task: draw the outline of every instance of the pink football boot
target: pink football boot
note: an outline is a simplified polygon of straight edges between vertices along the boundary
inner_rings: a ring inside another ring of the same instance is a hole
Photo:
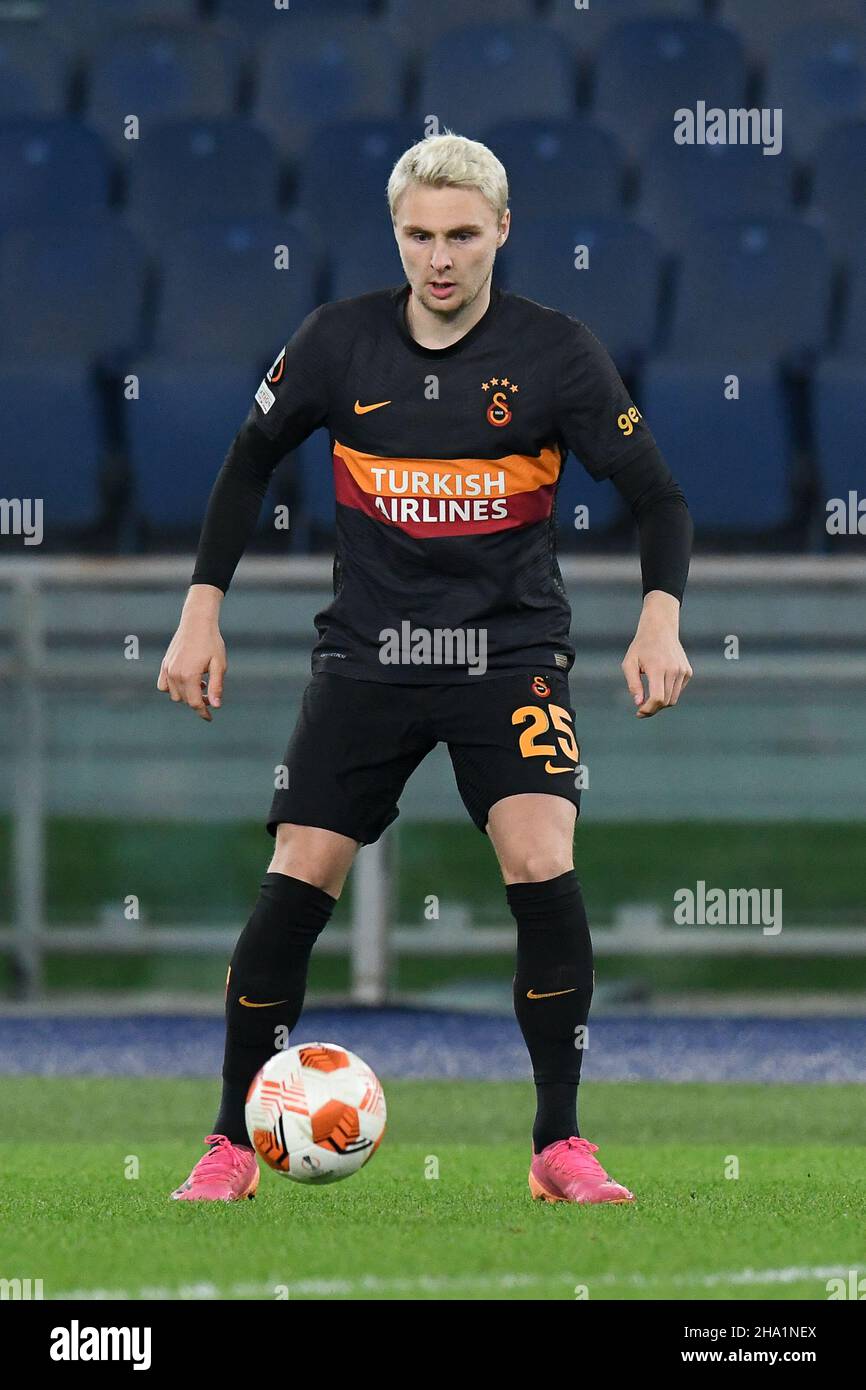
[[[563,1201],[581,1204],[612,1203],[626,1203],[634,1200],[634,1194],[613,1180],[593,1156],[599,1147],[583,1138],[571,1137],[548,1145],[538,1154],[533,1154],[528,1179],[532,1198],[549,1202]]]
[[[210,1147],[193,1169],[188,1179],[170,1195],[173,1200],[231,1201],[254,1197],[260,1178],[255,1152],[251,1147],[232,1144],[225,1135],[210,1135],[204,1140]]]

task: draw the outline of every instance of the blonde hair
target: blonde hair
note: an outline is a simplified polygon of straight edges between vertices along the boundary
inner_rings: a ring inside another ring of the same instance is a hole
[[[508,182],[504,166],[488,147],[481,143],[447,130],[444,134],[426,137],[405,151],[395,165],[388,180],[387,195],[392,222],[396,223],[396,209],[401,196],[412,183],[435,187],[456,186],[478,189],[492,207],[499,223],[505,211],[508,200]]]

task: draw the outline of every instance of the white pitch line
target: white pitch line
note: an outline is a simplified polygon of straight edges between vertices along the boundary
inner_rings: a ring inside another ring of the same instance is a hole
[[[818,1266],[798,1267],[793,1266],[779,1269],[759,1270],[748,1268],[744,1270],[702,1274],[644,1276],[638,1273],[624,1276],[612,1274],[604,1274],[585,1281],[589,1284],[594,1283],[614,1284],[623,1283],[638,1287],[660,1284],[671,1284],[685,1287],[695,1285],[702,1287],[712,1287],[720,1284],[749,1285],[785,1284],[814,1279],[826,1279],[847,1275],[849,1270],[840,1266]]]
[[[460,1287],[477,1288],[516,1288],[547,1282],[548,1276],[518,1273],[498,1276],[470,1275],[464,1276],[420,1276],[393,1278],[367,1275],[352,1279],[315,1279],[292,1281],[278,1279],[234,1284],[226,1286],[203,1282],[175,1287],[144,1286],[137,1290],[70,1290],[51,1295],[52,1300],[72,1301],[77,1299],[113,1301],[117,1300],[166,1299],[216,1299],[228,1297],[255,1297],[276,1299],[276,1289],[287,1290],[289,1295],[308,1294],[327,1296],[365,1292],[438,1292]],[[565,1276],[567,1283],[572,1276]]]
[[[275,1289],[287,1290],[289,1297],[306,1295],[328,1297],[366,1293],[445,1293],[462,1289],[520,1289],[542,1284],[586,1285],[591,1295],[594,1286],[614,1287],[618,1285],[639,1288],[667,1285],[693,1287],[782,1285],[803,1281],[848,1277],[849,1266],[828,1265],[759,1270],[749,1268],[737,1271],[672,1275],[606,1274],[583,1276],[575,1273],[545,1274],[516,1273],[499,1275],[425,1276],[394,1278],[367,1275],[351,1279],[314,1279],[295,1281],[275,1280],[218,1285],[206,1282],[174,1286],[143,1286],[136,1290],[116,1289],[74,1289],[51,1295],[53,1301],[129,1301],[156,1300],[198,1301],[245,1298],[276,1299]]]

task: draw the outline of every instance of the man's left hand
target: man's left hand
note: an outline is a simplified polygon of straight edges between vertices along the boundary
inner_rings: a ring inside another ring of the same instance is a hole
[[[622,663],[624,676],[637,708],[637,718],[650,717],[662,709],[675,706],[693,671],[679,639],[679,601],[672,595],[660,590],[647,593],[636,633]],[[647,686],[646,692],[642,681],[645,675]]]

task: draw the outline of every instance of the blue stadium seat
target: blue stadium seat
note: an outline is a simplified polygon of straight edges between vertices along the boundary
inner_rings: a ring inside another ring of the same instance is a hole
[[[509,199],[515,218],[529,216],[553,210],[572,216],[618,215],[622,209],[624,161],[622,150],[614,136],[589,122],[576,119],[568,121],[506,121],[492,127],[486,132],[485,141],[505,166],[509,183]]]
[[[699,19],[649,18],[624,22],[610,33],[598,55],[593,113],[595,119],[615,132],[632,155],[639,154],[647,137],[665,120],[673,131],[674,113],[680,107],[694,108],[700,98],[710,107],[733,108],[742,105],[746,79],[746,69],[741,42],[735,34],[719,25]]]
[[[146,26],[116,35],[99,50],[90,69],[86,119],[100,131],[118,153],[132,157],[159,121],[189,117],[203,118],[230,114],[234,108],[239,75],[240,56],[237,44],[204,29],[194,30],[174,29],[167,26]],[[139,140],[128,140],[124,135],[124,121],[130,114],[138,117],[140,128]]]
[[[507,24],[471,24],[445,33],[432,44],[424,61],[415,113],[422,122],[431,114],[456,133],[482,140],[488,128],[501,118],[505,109],[510,119],[569,118],[575,110],[575,69],[559,38],[541,23]]]
[[[107,214],[88,219],[32,225],[8,232],[0,240],[0,357],[6,360],[73,358],[110,367],[123,366],[127,354],[141,346],[146,264],[140,245],[128,229]]]
[[[821,232],[793,219],[732,219],[696,231],[684,252],[675,293],[669,352],[681,360],[726,362],[729,371],[737,371],[739,362],[787,361],[791,366],[804,366],[826,343],[832,264]]]
[[[122,29],[149,23],[180,25],[195,23],[199,17],[199,0],[51,0],[44,7],[41,25],[54,41],[62,44],[80,58],[88,59],[106,39]]]
[[[838,348],[840,354],[866,360],[866,274],[858,267],[856,273],[849,279],[846,289],[842,328]]]
[[[866,436],[866,352],[859,357],[840,357],[824,359],[819,366],[812,383],[813,414],[822,503],[822,511],[829,498],[842,498],[847,502],[849,490],[856,491],[861,500],[864,494],[864,469],[860,443]]]
[[[206,223],[177,233],[166,241],[161,258],[162,281],[154,347],[160,357],[257,362],[275,343],[284,342],[316,304],[315,292],[319,265],[318,252],[305,233],[287,219],[236,219]],[[275,268],[275,246],[289,247],[288,269]]]
[[[344,242],[333,247],[328,269],[329,299],[342,299],[405,283],[405,277],[389,215],[383,210],[371,220],[358,224]]]
[[[268,35],[258,45],[259,69],[253,116],[286,155],[296,158],[303,153],[314,131],[337,120],[396,117],[403,109],[403,58],[380,24],[368,19],[334,19],[322,18],[292,18],[290,27],[284,24]]]
[[[230,20],[243,27],[265,23],[293,21],[296,16],[304,18],[313,16],[327,18],[370,14],[372,0],[290,0],[289,9],[277,9],[273,0],[217,0],[216,11],[218,18]]]
[[[672,140],[669,124],[660,127],[646,148],[640,171],[641,195],[637,215],[659,238],[667,250],[685,249],[694,231],[709,220],[725,217],[766,217],[791,215],[794,169],[783,143],[777,155],[765,156],[761,147],[753,144],[679,145]]]
[[[433,5],[427,0],[390,0],[383,21],[388,31],[400,46],[402,51],[417,58],[426,54],[434,42],[448,32],[463,27],[467,22],[467,10],[471,8],[471,23],[488,27],[535,19],[535,6],[532,0],[472,0],[471,6],[467,6],[466,0],[439,0]]]
[[[545,15],[546,22],[554,27],[580,56],[595,57],[609,37],[613,29],[623,22],[641,18],[661,17],[667,19],[678,17],[693,19],[703,15],[703,0],[603,0],[600,4],[593,0],[585,9],[576,9],[574,0],[553,0],[552,7]]]
[[[0,417],[3,421],[3,497],[42,498],[45,539],[50,542],[60,529],[95,522],[99,509],[99,475],[105,444],[99,398],[86,362],[40,355],[28,363],[0,361]],[[21,554],[35,554],[39,548],[21,545]]]
[[[610,482],[599,483],[592,479],[573,454],[569,453],[564,464],[556,496],[556,524],[566,549],[581,550],[581,540],[605,531],[628,514],[618,493]],[[587,508],[587,529],[575,529],[576,509],[579,505]]]
[[[14,116],[49,115],[61,113],[66,108],[69,76],[66,55],[35,28],[12,32],[5,28],[0,31],[0,120]]]
[[[825,135],[816,150],[811,198],[811,217],[825,232],[834,251],[842,260],[853,266],[860,258],[866,245],[866,197],[862,196],[866,186],[866,120],[835,127]]]
[[[33,119],[0,123],[0,231],[23,222],[74,218],[106,207],[109,194],[110,162],[102,140],[93,132],[70,119]]]
[[[335,504],[333,461],[330,449],[330,438],[327,430],[321,429],[316,431],[298,447],[295,458],[300,490],[301,521],[304,539],[308,541],[311,527],[315,527],[322,538],[332,534],[335,528]]]
[[[726,400],[719,368],[683,361],[657,360],[648,364],[642,384],[643,412],[674,476],[682,486],[697,529],[714,532],[733,532],[745,536],[782,527],[792,512],[791,487],[792,444],[782,385],[775,367],[755,362],[740,373],[740,399]]]
[[[762,66],[770,59],[778,43],[791,28],[814,21],[818,12],[826,19],[852,23],[858,23],[866,18],[866,7],[863,0],[824,0],[817,6],[814,0],[721,0],[720,10],[716,17],[738,32],[745,44],[750,61]]]
[[[151,240],[164,231],[195,222],[222,218],[267,216],[278,210],[279,164],[271,142],[263,132],[241,120],[219,119],[164,122],[153,128],[129,167],[127,211],[130,221]]]
[[[803,25],[786,33],[778,45],[768,67],[764,104],[783,109],[786,136],[798,158],[807,159],[825,133],[837,124],[866,117],[866,25],[848,25],[827,20]]]
[[[199,526],[210,490],[232,440],[248,412],[260,377],[251,362],[191,362],[187,360],[148,358],[130,366],[141,380],[141,399],[125,403],[125,424],[129,456],[134,479],[134,510],[155,527]]]
[[[341,252],[351,240],[346,231],[360,223],[380,221],[390,234],[390,221],[386,196],[387,181],[394,165],[402,153],[419,138],[419,133],[411,122],[395,120],[347,120],[324,126],[314,134],[299,168],[298,202],[313,218],[327,241],[332,240]]]
[[[582,320],[599,337],[623,373],[633,370],[643,355],[651,349],[655,339],[659,296],[659,252],[654,238],[646,229],[621,219],[552,217],[515,220],[514,227],[496,261],[507,289]],[[588,247],[588,269],[576,269],[574,247]]]

